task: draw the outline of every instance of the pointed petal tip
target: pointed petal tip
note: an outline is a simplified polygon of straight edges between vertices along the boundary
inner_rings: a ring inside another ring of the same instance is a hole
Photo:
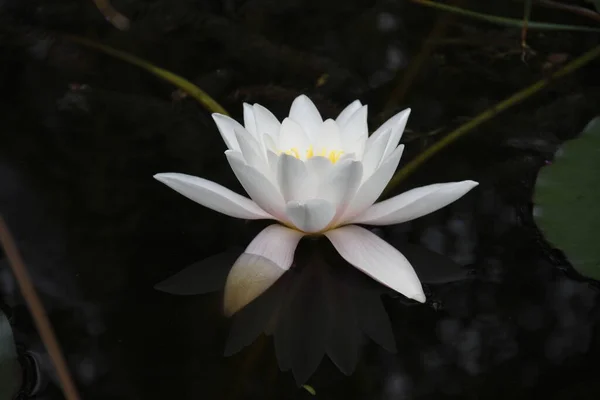
[[[463,181],[457,182],[456,185],[460,187],[464,190],[464,194],[468,193],[471,190],[479,185],[479,182],[471,180],[465,180]]]
[[[421,291],[409,297],[410,298],[420,303],[425,303],[427,299],[423,291],[421,289]]]
[[[163,183],[164,183],[170,179],[171,178],[172,178],[175,173],[158,173],[153,175],[153,178]]]

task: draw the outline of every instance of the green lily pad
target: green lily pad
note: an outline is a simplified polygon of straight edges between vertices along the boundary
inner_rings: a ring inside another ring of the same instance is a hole
[[[553,163],[541,169],[536,182],[534,202],[537,206],[535,213],[536,222],[550,243],[564,252],[575,269],[585,276],[595,279],[600,279],[600,241],[597,236],[600,229],[600,117],[595,117],[584,129],[580,136],[566,143],[556,156]]]
[[[15,396],[21,384],[21,370],[13,338],[12,329],[8,320],[4,314],[0,310],[0,399],[13,399]]]

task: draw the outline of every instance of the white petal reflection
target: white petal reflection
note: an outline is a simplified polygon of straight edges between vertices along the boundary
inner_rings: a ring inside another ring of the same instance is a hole
[[[235,314],[227,346],[226,355],[233,354],[251,343],[261,332],[272,335],[279,367],[283,371],[291,370],[298,385],[305,383],[316,370],[326,353],[342,373],[349,375],[354,372],[361,353],[360,348],[368,336],[389,351],[395,351],[395,343],[388,317],[379,297],[389,290],[358,271],[347,266],[327,240],[304,240],[298,249],[294,268],[286,273],[262,295]],[[325,260],[324,253],[334,256]]]
[[[231,315],[237,312],[263,293],[288,270],[293,261],[296,248],[303,234],[299,232],[280,225],[275,224],[266,228],[255,237],[243,253],[237,260],[230,271],[225,285],[224,302],[224,310],[226,315]]]

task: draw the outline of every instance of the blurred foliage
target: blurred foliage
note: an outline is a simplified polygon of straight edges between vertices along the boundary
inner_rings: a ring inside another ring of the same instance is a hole
[[[549,241],[563,251],[576,269],[585,276],[600,280],[600,250],[597,233],[600,228],[600,176],[598,172],[600,168],[600,117],[595,117],[584,129],[579,137],[566,143],[551,165],[544,167],[538,176],[535,188],[535,202],[539,207],[536,217],[537,222]]]
[[[13,338],[12,329],[8,320],[2,311],[0,311],[0,399],[12,399],[15,395],[20,386],[20,368],[17,354]]]

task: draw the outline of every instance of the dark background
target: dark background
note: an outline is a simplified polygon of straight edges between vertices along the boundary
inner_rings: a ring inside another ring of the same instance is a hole
[[[297,94],[309,94],[325,116],[332,117],[355,98],[369,104],[371,130],[405,106],[413,109],[403,141],[408,146],[401,165],[453,128],[596,45],[598,34],[528,31],[528,43],[533,52],[522,61],[519,30],[453,16],[406,1],[337,0],[114,0],[113,5],[132,20],[130,30],[120,31],[105,21],[91,0],[0,0],[0,210],[15,235],[85,399],[300,399],[312,396],[296,386],[290,374],[277,371],[270,339],[262,339],[233,357],[222,357],[229,322],[220,314],[219,295],[177,297],[155,291],[152,286],[193,262],[248,240],[246,224],[199,206],[152,180],[153,173],[174,171],[201,176],[240,190],[223,156],[224,146],[208,112],[192,99],[174,95],[175,88],[139,68],[60,38],[61,33],[78,34],[139,56],[194,81],[239,120],[243,102],[260,103],[282,118]],[[408,307],[398,299],[384,300],[397,336],[398,354],[392,355],[372,344],[365,348],[355,374],[346,378],[326,360],[310,381],[320,399],[595,399],[599,397],[600,311],[597,286],[577,275],[558,252],[547,245],[533,223],[531,198],[537,172],[563,141],[575,137],[592,117],[600,113],[600,64],[597,60],[485,124],[431,160],[398,189],[469,178],[481,182],[476,190],[447,208],[413,222],[383,229],[388,237],[410,241],[449,256],[476,272],[469,280],[429,288],[428,304]],[[36,354],[45,385],[38,391],[38,399],[61,399],[41,343],[5,261],[0,267],[0,291],[21,348]],[[524,8],[521,1],[454,1],[477,11],[520,19]],[[596,21],[536,5],[531,20],[600,26]]]

